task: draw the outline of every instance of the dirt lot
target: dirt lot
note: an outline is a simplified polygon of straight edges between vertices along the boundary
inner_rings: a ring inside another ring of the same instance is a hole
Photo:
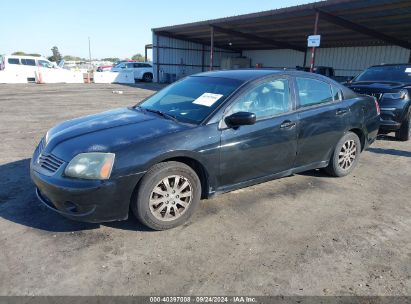
[[[359,166],[351,176],[341,179],[331,178],[318,171],[308,172],[237,191],[204,202],[187,225],[163,232],[148,231],[131,217],[128,221],[97,225],[72,222],[49,211],[36,200],[29,176],[29,159],[38,141],[52,125],[60,121],[121,106],[132,105],[158,88],[155,84],[130,86],[110,85],[0,85],[0,131],[2,144],[0,152],[0,295],[238,295],[411,295],[411,143],[398,142],[391,137],[380,138],[369,151],[363,153]],[[115,94],[112,90],[121,90],[124,94]]]

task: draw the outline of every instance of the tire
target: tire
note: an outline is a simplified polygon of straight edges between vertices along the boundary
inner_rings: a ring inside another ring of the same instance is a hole
[[[153,74],[149,73],[145,73],[143,76],[143,81],[146,82],[152,82],[153,78]]]
[[[354,169],[358,163],[359,158],[361,150],[361,143],[359,138],[354,132],[349,132],[340,139],[335,148],[331,158],[329,164],[325,169],[328,174],[335,177],[342,177],[347,175],[351,173]]]
[[[408,141],[411,137],[411,110],[409,110],[407,115],[406,116],[405,120],[402,124],[400,129],[396,132],[396,138],[402,141]]]
[[[199,204],[201,196],[201,183],[199,178],[193,169],[185,164],[179,162],[171,161],[154,165],[144,176],[138,186],[137,194],[131,204],[132,211],[136,217],[141,223],[154,230],[164,230],[176,227],[187,221],[191,216]]]

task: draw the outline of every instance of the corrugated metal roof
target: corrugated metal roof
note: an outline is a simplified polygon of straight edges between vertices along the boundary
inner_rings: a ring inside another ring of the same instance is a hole
[[[411,49],[411,0],[332,0],[285,8],[249,14],[152,29],[157,34],[209,45],[210,39],[210,26],[215,26],[215,44],[220,47],[237,50],[268,49],[282,48],[288,44],[293,46],[297,49],[305,49],[308,35],[312,34],[316,12],[320,11],[320,17],[318,33],[322,35],[321,47],[365,46],[395,44]],[[355,30],[343,22],[357,25],[361,30]],[[371,34],[363,29],[380,34],[380,37]],[[250,34],[260,39],[250,39]],[[285,43],[276,45],[273,41]],[[237,35],[238,31],[244,35]],[[388,38],[392,38],[391,42]]]

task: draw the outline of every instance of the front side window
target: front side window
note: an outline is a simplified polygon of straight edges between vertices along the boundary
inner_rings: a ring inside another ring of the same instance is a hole
[[[270,80],[259,84],[240,97],[232,106],[227,114],[228,115],[238,112],[251,112],[255,114],[258,121],[259,120],[291,111],[291,105],[289,89],[289,83],[288,79],[272,79]]]
[[[330,84],[319,80],[307,78],[303,78],[297,77],[296,80],[299,99],[299,107],[306,107],[323,103],[332,102],[334,99]]]
[[[38,66],[46,68],[52,68],[52,64],[49,62],[45,60],[38,60]]]
[[[8,58],[8,63],[11,64],[19,65],[20,64],[20,60],[17,58]]]
[[[36,64],[35,65],[35,60],[33,59],[21,59],[21,63],[22,65],[35,66]]]
[[[239,80],[215,77],[191,76],[175,83],[165,88],[156,94],[150,97],[139,105],[141,109],[159,111],[174,117],[179,121],[197,124],[204,120],[210,114],[232,93],[243,83]]]

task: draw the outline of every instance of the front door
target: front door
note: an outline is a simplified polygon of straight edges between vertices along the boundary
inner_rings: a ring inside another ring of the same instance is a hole
[[[257,120],[254,125],[241,126],[237,128],[224,128],[221,133],[220,186],[225,187],[258,178],[275,174],[292,168],[295,159],[297,147],[296,133],[297,125],[297,116],[293,110],[294,106],[292,94],[290,88],[290,80],[286,77],[273,77],[259,82],[235,100],[226,112],[225,117],[237,112],[251,112],[256,114]]]

